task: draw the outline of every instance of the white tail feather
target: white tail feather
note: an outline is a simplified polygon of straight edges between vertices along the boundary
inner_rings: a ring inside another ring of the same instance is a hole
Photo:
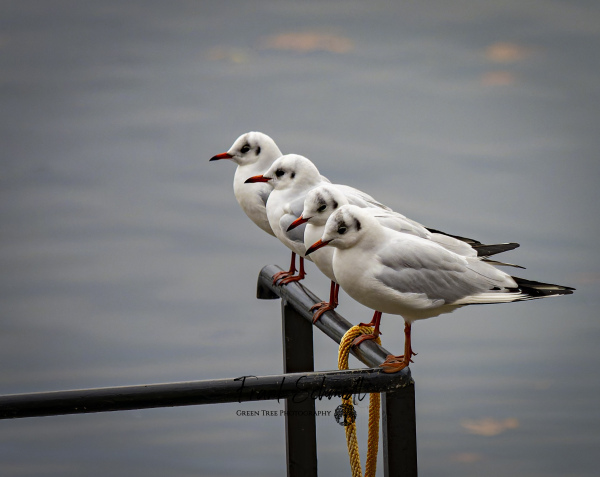
[[[450,304],[453,305],[483,304],[505,303],[529,299],[528,295],[518,292],[501,293],[495,292],[488,293],[483,293],[475,295],[467,296],[456,301]]]

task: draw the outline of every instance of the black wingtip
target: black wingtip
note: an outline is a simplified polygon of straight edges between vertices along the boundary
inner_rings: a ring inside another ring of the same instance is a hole
[[[517,284],[521,292],[522,292],[533,298],[562,295],[571,295],[576,289],[572,287],[558,285],[528,280],[513,276],[513,278]]]
[[[487,258],[488,257],[483,257],[482,260],[483,261],[492,265],[497,266],[505,266],[522,269],[526,269],[526,267],[519,265],[506,262],[499,261]]]
[[[485,257],[498,254],[518,248],[521,245],[517,243],[502,243],[498,244],[475,244],[471,247],[477,251],[478,256],[483,256]]]
[[[479,241],[469,238],[451,234],[435,229],[427,227],[425,228],[431,233],[433,233],[448,236],[464,242],[468,244],[473,245],[482,244]]]

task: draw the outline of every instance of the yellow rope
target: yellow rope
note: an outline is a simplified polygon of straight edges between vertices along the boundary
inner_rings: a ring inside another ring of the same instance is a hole
[[[380,393],[370,393],[369,411],[368,449],[367,453],[365,477],[374,477],[376,472],[379,432],[380,398]],[[348,369],[348,361],[351,345],[355,338],[362,334],[371,334],[373,329],[366,326],[354,326],[346,332],[341,341],[338,354],[338,369],[343,370]],[[345,427],[346,437],[352,473],[352,477],[362,477],[362,472],[358,445],[356,433],[356,424],[353,422]],[[347,409],[353,409],[352,400],[351,395],[348,399],[342,398],[342,405]],[[379,344],[382,343],[378,337],[375,341]]]

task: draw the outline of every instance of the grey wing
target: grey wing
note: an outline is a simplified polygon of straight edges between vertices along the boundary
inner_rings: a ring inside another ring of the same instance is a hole
[[[306,227],[306,224],[303,224],[289,231],[286,230],[292,222],[298,218],[297,216],[293,216],[293,214],[284,214],[281,218],[279,223],[281,227],[281,230],[285,232],[286,236],[291,240],[300,244],[304,245],[304,231]]]
[[[266,206],[267,201],[272,190],[273,189],[264,188],[260,188],[259,192],[258,194],[264,205]]]
[[[350,204],[363,208],[375,207],[386,210],[391,210],[390,208],[383,204],[364,192],[349,186],[338,184],[334,185],[346,196]]]
[[[491,281],[475,273],[469,266],[467,259],[446,250],[442,247],[422,239],[418,244],[405,241],[394,241],[379,252],[378,259],[382,266],[375,278],[388,287],[402,293],[410,293],[425,294],[429,300],[442,300],[447,304],[488,289],[493,285]]]
[[[300,217],[304,209],[304,201],[306,194],[302,194],[302,195],[287,203],[284,209],[285,213],[292,215],[296,218]]]
[[[394,211],[381,211],[374,209],[373,214],[383,226],[401,232],[406,233],[430,240],[440,245],[446,249],[463,256],[477,256],[477,251],[465,242],[444,234],[436,233],[432,233],[425,226]]]
[[[304,207],[304,195],[286,204],[285,211],[280,220],[281,230],[285,232],[287,237],[291,240],[304,244],[304,232],[306,224],[297,227],[288,232],[287,229],[292,222],[302,215]]]
[[[371,214],[376,217],[380,224],[387,228],[400,232],[407,233],[423,238],[429,239],[431,235],[427,229],[417,222],[407,218],[403,215],[393,211],[374,209],[368,209]]]

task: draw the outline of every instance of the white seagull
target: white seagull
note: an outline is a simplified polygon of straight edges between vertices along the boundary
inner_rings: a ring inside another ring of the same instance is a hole
[[[227,152],[213,156],[210,161],[229,159],[238,165],[234,177],[233,187],[235,196],[239,204],[248,217],[263,230],[271,235],[274,235],[267,218],[265,206],[272,187],[266,184],[251,186],[244,183],[247,178],[266,172],[276,159],[283,155],[272,138],[262,132],[248,132],[238,138]]]
[[[266,204],[269,196],[273,189],[272,185],[267,183],[251,184],[246,183],[246,179],[266,172],[276,159],[283,155],[272,138],[262,132],[248,132],[240,136],[227,152],[213,156],[210,161],[229,159],[235,162],[238,166],[235,173],[233,187],[235,196],[242,209],[251,220],[264,231],[271,235],[275,235],[269,223],[266,211]],[[286,272],[280,272],[274,276],[274,283],[279,279],[295,272],[295,258],[296,254],[292,251],[290,270]]]
[[[488,261],[487,256],[516,248],[519,244],[511,243],[488,245],[484,245],[469,239],[470,243],[437,231],[433,232],[417,222],[410,219],[399,213],[377,207],[365,207],[364,212],[373,216],[385,227],[401,232],[407,233],[436,242],[445,248],[461,255],[470,257],[483,256],[484,260]],[[321,238],[328,218],[339,208],[350,203],[345,194],[334,185],[330,184],[324,184],[311,190],[306,194],[302,214],[286,229],[289,231],[306,222],[304,234],[304,244],[307,249],[314,243]],[[336,281],[333,269],[332,262],[334,251],[333,247],[326,247],[312,253],[310,257],[317,266],[331,281],[330,295],[329,302],[322,302],[315,305],[311,308],[317,310],[313,316],[313,323],[317,321],[324,312],[335,309],[338,304],[339,285]],[[490,262],[495,264],[519,267],[515,265],[499,262]]]
[[[382,366],[385,372],[395,372],[408,366],[414,354],[411,347],[411,324],[416,320],[428,318],[451,312],[460,307],[472,304],[504,303],[573,293],[574,288],[531,281],[511,276],[477,257],[459,255],[432,241],[407,233],[398,232],[382,225],[374,216],[363,209],[346,204],[330,216],[326,224],[322,237],[305,251],[307,255],[326,245],[335,247],[332,264],[335,277],[340,286],[354,299],[375,311],[372,321],[366,325],[375,327],[373,334],[359,337],[354,343],[358,344],[365,339],[372,339],[380,334],[379,327],[382,313],[399,314],[405,319],[405,347],[403,356],[388,356]]]
[[[306,248],[304,244],[304,232],[305,226],[289,229],[290,225],[301,215],[304,205],[305,196],[308,191],[322,184],[330,184],[329,180],[322,176],[315,165],[306,157],[295,154],[288,154],[277,159],[265,173],[247,179],[245,183],[269,183],[273,189],[268,198],[266,206],[266,211],[270,226],[277,238],[292,251],[292,264],[288,272],[280,272],[274,276],[274,282],[281,280],[280,285],[305,278],[304,257]],[[371,206],[389,210],[386,206],[378,202],[366,193],[348,186],[335,184],[331,186],[341,191],[347,198],[350,203],[364,207]],[[294,258],[296,254],[300,256],[298,275],[295,275]]]

